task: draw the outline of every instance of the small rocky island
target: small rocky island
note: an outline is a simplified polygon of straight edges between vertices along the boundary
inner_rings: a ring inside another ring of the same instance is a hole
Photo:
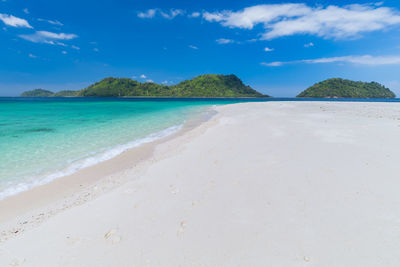
[[[151,82],[142,83],[128,78],[117,78],[109,77],[95,83],[84,89],[77,91],[63,91],[56,93],[41,89],[37,89],[25,92],[20,96],[27,97],[267,97],[269,96],[258,92],[249,86],[245,85],[236,75],[223,75],[209,74],[196,77],[190,80],[187,80],[175,85],[164,85]]]
[[[299,94],[297,97],[325,98],[394,98],[395,94],[390,90],[384,86],[376,82],[367,82],[353,81],[344,79],[336,78],[332,78],[315,84]]]

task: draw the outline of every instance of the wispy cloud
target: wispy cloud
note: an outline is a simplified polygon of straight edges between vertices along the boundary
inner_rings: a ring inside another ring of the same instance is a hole
[[[261,39],[265,40],[269,40],[280,37],[301,34],[309,34],[319,36],[325,38],[352,38],[359,37],[361,33],[384,30],[391,26],[400,24],[400,16],[398,10],[392,8],[373,5],[374,4],[358,4],[342,6],[342,7],[333,5],[327,6],[318,6],[314,7],[300,3],[298,4],[271,4],[251,6],[239,11],[233,11],[227,10],[219,12],[203,12],[203,18],[210,22],[217,22],[226,27],[233,28],[252,29],[257,25],[262,24],[265,30],[261,35]]]
[[[28,9],[29,8],[25,8],[24,10],[23,8],[23,12],[26,14],[29,14],[30,13]]]
[[[200,49],[198,47],[193,45],[189,45],[188,47],[192,49],[196,50]]]
[[[147,9],[149,10],[139,12],[137,16],[140,18],[145,19],[149,19],[153,18],[158,14],[162,17],[166,19],[173,19],[178,16],[181,15],[185,14],[185,11],[181,9],[170,9],[166,11],[161,9],[155,8],[153,9]]]
[[[271,52],[275,50],[273,48],[265,47],[264,50],[266,52]]]
[[[201,13],[199,12],[194,12],[190,14],[187,16],[190,18],[197,18],[201,16]]]
[[[311,42],[309,43],[304,44],[304,47],[308,48],[309,47],[313,47],[314,45],[315,44]]]
[[[331,57],[320,58],[314,59],[310,59],[291,61],[286,61],[264,62],[260,65],[268,66],[272,66],[272,67],[285,65],[290,64],[303,64],[301,63],[310,64],[335,63],[348,63],[360,65],[376,66],[387,65],[395,65],[400,64],[400,55],[378,56],[364,55],[358,56],[360,55],[349,55],[351,56]]]
[[[5,24],[8,26],[14,27],[29,28],[33,28],[28,22],[27,20],[13,16],[14,15],[2,14],[0,12],[0,20]]]
[[[138,17],[141,18],[153,18],[156,14],[157,10],[155,9],[148,9],[147,11],[141,12],[138,13]]]
[[[37,56],[31,53],[27,55],[31,58],[37,58]]]
[[[46,22],[50,24],[59,26],[63,26],[64,24],[57,20],[51,20],[39,18],[37,20],[42,22]]]
[[[45,43],[55,45],[60,45],[65,46],[65,44],[58,41],[65,40],[70,40],[79,37],[75,34],[60,33],[56,33],[45,31],[37,31],[33,34],[25,35],[19,35],[20,38],[36,43]]]
[[[221,38],[219,39],[218,39],[215,41],[219,44],[224,44],[235,43],[235,41],[231,39]]]
[[[172,81],[164,80],[166,81],[162,81],[161,84],[168,85],[166,84],[171,84],[174,82]]]
[[[141,77],[139,78],[145,79],[148,77],[144,74],[143,74],[139,76]]]
[[[80,50],[80,47],[73,45],[71,45],[71,48],[76,50]]]
[[[176,17],[177,16],[182,15],[186,12],[180,9],[170,9],[170,10],[166,12],[162,11],[160,11],[161,16],[167,19],[172,19]]]

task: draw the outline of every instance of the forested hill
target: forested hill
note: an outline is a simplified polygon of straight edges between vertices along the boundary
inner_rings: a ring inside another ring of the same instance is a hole
[[[22,92],[21,97],[49,97],[54,95],[54,93],[50,91],[42,89],[34,89],[34,90]]]
[[[337,78],[332,78],[315,84],[304,91],[296,97],[305,97],[328,98],[394,98],[395,94],[387,88],[380,84],[376,82],[366,82],[354,81]]]
[[[217,75],[211,74],[209,75],[201,75],[191,80],[187,80],[175,85],[162,85],[150,82],[145,83],[141,83],[137,81],[125,78],[107,78],[90,86],[89,87],[78,92],[78,96],[92,96],[101,97],[106,96],[110,97],[121,96],[152,97],[261,97],[265,96],[248,86],[244,85],[240,79],[234,75]]]
[[[128,78],[117,78],[109,77],[93,84],[86,88],[79,91],[63,91],[56,93],[41,89],[24,92],[21,96],[30,97],[58,97],[56,96],[69,97],[75,96],[82,97],[268,97],[245,85],[236,75],[220,75],[210,74],[199,76],[193,79],[184,81],[176,85],[163,85],[151,82],[142,83]]]
[[[51,91],[42,89],[33,89],[35,90],[26,91],[21,94],[21,97],[72,97],[77,96],[78,91],[66,90],[55,93]]]

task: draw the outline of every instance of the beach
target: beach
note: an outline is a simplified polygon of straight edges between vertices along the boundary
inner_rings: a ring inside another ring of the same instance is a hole
[[[164,139],[129,150],[114,158],[82,170],[74,174],[0,201],[0,266],[248,266],[400,266],[400,196],[398,192],[400,148],[400,111],[398,103],[336,102],[305,102],[266,102],[223,105],[214,107],[216,114],[207,120],[187,125],[181,131]]]

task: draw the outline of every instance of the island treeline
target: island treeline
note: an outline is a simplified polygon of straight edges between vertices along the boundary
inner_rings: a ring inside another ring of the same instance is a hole
[[[26,91],[20,95],[24,97],[269,97],[244,84],[236,75],[223,75],[209,74],[199,76],[189,80],[184,81],[176,85],[164,85],[151,82],[142,83],[128,78],[117,78],[109,77],[95,83],[84,89],[77,91],[66,90],[55,93],[44,89],[37,89],[30,91]],[[392,98],[396,97],[392,91],[384,86],[376,82],[368,82],[354,81],[338,78],[331,78],[315,84],[300,93],[297,97],[322,98]]]
[[[327,98],[394,98],[395,94],[390,90],[384,86],[376,82],[369,82],[354,81],[338,78],[332,78],[315,84],[307,89],[300,93],[297,97]]]
[[[249,86],[245,85],[236,75],[222,75],[210,74],[199,76],[192,79],[184,81],[176,85],[163,85],[152,82],[147,82],[143,83],[127,78],[117,78],[109,77],[95,83],[84,89],[77,91],[63,91],[56,93],[41,89],[37,89],[25,92],[20,96],[29,97],[269,97],[260,93]]]

